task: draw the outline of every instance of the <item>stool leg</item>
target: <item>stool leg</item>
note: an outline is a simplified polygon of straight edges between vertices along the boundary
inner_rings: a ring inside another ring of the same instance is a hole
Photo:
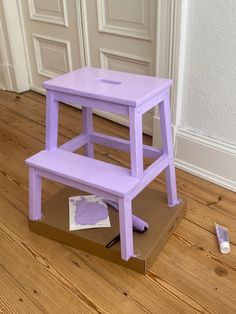
[[[173,206],[178,205],[179,201],[177,197],[176,180],[174,162],[173,146],[172,141],[171,120],[171,116],[169,98],[169,92],[165,95],[163,103],[162,101],[159,106],[160,112],[160,120],[162,140],[163,153],[167,154],[169,157],[169,166],[165,169],[167,189],[168,200],[168,204],[169,206]]]
[[[129,108],[129,118],[130,140],[130,147],[131,169],[131,175],[135,177],[142,177],[143,173],[143,149],[142,128],[142,114],[138,112],[139,111],[135,108]]]
[[[90,134],[93,132],[93,117],[92,108],[82,107],[82,116],[84,133],[89,135]],[[89,139],[88,143],[85,146],[85,155],[91,158],[94,158],[94,145]]]
[[[47,91],[46,102],[46,150],[50,150],[57,147],[58,139],[58,110],[59,110],[58,106],[58,102],[54,97],[54,93],[51,91]]]
[[[29,219],[32,220],[37,220],[41,219],[41,178],[40,176],[36,174],[36,170],[33,168],[29,168]]]
[[[119,201],[119,220],[120,230],[121,250],[121,258],[126,261],[130,259],[129,258],[133,256],[133,237],[132,216],[132,209],[131,200],[123,199],[125,198],[120,198]]]

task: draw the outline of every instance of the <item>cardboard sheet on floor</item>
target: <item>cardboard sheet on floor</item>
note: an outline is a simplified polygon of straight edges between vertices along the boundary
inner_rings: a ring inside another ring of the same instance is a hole
[[[133,213],[149,223],[149,230],[142,234],[134,233],[134,247],[135,256],[126,262],[121,259],[120,254],[120,243],[115,244],[112,248],[107,249],[106,244],[119,234],[119,227],[118,212],[109,206],[109,213],[111,224],[111,228],[92,229],[83,230],[69,231],[68,200],[70,196],[85,195],[85,192],[68,187],[65,187],[43,205],[43,218],[38,221],[29,221],[30,230],[40,235],[74,247],[129,268],[139,273],[145,274],[151,266],[167,241],[184,215],[185,209],[185,202],[182,200],[181,204],[172,208],[168,207],[167,203],[166,194],[149,188],[144,189],[132,202]]]

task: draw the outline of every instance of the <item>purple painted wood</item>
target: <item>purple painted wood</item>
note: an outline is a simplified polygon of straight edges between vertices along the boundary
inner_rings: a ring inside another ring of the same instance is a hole
[[[162,94],[159,94],[154,97],[150,99],[149,99],[140,105],[139,108],[140,113],[143,114],[145,113],[151,109],[156,106],[161,102],[164,100],[164,92],[160,93]]]
[[[124,105],[120,104],[117,104],[112,102],[99,100],[91,98],[88,98],[77,95],[73,95],[61,92],[55,92],[54,94],[56,99],[59,101],[75,105],[82,104],[88,108],[94,108],[106,111],[107,112],[115,113],[120,114],[126,116],[128,115],[128,107]]]
[[[74,95],[78,95],[99,100],[112,102],[130,106],[138,106],[147,100],[164,91],[173,84],[171,80],[143,75],[132,74],[91,67],[85,67],[78,70],[59,76],[44,83],[43,86],[48,90],[58,91]]]
[[[130,152],[130,142],[131,141],[107,135],[100,133],[94,132],[91,136],[91,140],[95,143],[101,144],[104,145],[123,151]],[[155,147],[147,145],[143,145],[143,155],[146,157],[157,159],[162,153],[162,150],[159,149]]]
[[[72,152],[83,146],[89,142],[89,135],[83,133],[79,135],[68,141],[60,146],[59,147],[60,149]]]
[[[69,182],[77,182],[82,184],[77,188],[99,195],[104,192],[120,196],[129,197],[132,199],[139,193],[158,175],[168,166],[169,162],[168,155],[164,154],[157,159],[152,165],[145,170],[142,179],[140,180],[129,175],[129,169],[105,163],[100,161],[89,159],[90,161],[85,157],[75,154],[71,154],[66,151],[64,155],[62,150],[58,149],[50,152],[43,151],[27,159],[26,164],[31,167],[38,169],[38,173],[41,173],[41,176],[72,186]],[[97,179],[89,175],[84,168],[86,166],[91,168],[91,172],[95,170],[99,174]],[[108,176],[106,185],[102,184],[99,179],[100,176]],[[62,164],[64,164],[71,169],[65,173],[64,168],[57,164],[62,160]],[[89,185],[90,186],[97,190],[92,191],[88,190]],[[110,188],[109,180],[112,181],[113,189]],[[129,183],[125,182],[125,187],[123,183],[128,177]],[[71,159],[67,158],[72,156],[73,164],[71,164]],[[111,172],[114,168],[116,175]],[[62,181],[63,175],[66,182]],[[51,163],[55,165],[52,169]],[[101,162],[104,167],[99,166]],[[119,181],[113,182],[116,178]],[[60,155],[55,158],[55,154]],[[81,168],[83,172],[79,173]],[[47,173],[51,175],[47,177]],[[85,176],[82,176],[84,171]],[[106,198],[110,199],[112,198],[106,197]]]
[[[126,261],[130,259],[129,258],[133,256],[134,252],[133,245],[133,236],[132,215],[132,209],[131,200],[129,199],[123,198],[119,198],[119,219],[120,229],[121,249],[121,255],[122,259]]]
[[[93,133],[93,117],[92,108],[87,108],[83,106],[82,107],[82,111],[83,129],[85,134],[89,135]],[[85,155],[91,158],[94,158],[94,146],[89,137],[88,143],[85,146]]]
[[[30,168],[29,171],[29,219],[33,220],[37,220],[41,219],[41,177],[37,175],[37,173],[36,169],[32,168]]]
[[[124,260],[128,260],[133,254],[132,210],[131,203],[132,199],[140,192],[161,172],[165,169],[167,181],[168,205],[173,206],[178,203],[176,188],[172,141],[169,96],[169,87],[173,84],[170,80],[93,68],[82,68],[82,69],[63,75],[49,81],[44,84],[47,90],[46,133],[46,151],[41,152],[30,158],[26,162],[30,168],[30,210],[29,217],[33,220],[41,218],[41,176],[109,199],[119,203],[119,211],[121,242],[121,255]],[[57,148],[58,120],[58,101],[82,105],[83,125],[84,129],[83,133]],[[130,141],[117,138],[93,132],[92,115],[92,108],[100,109],[129,116],[130,122]],[[93,143],[98,143],[126,151],[130,151],[131,159],[131,174],[129,169],[120,167],[72,153],[72,151],[86,144],[85,150],[87,157],[93,157]],[[160,102],[160,118],[162,135],[163,151],[142,144],[142,114]],[[143,172],[143,155],[157,159]]]
[[[46,149],[49,150],[53,149],[57,147],[58,139],[58,110],[59,110],[58,106],[58,102],[59,101],[55,100],[54,93],[53,91],[47,91],[46,98]]]
[[[43,170],[47,172],[62,176],[70,180],[86,184],[101,190],[121,196],[123,196],[129,192],[139,181],[139,179],[131,176],[129,169],[118,166],[101,161],[89,158],[73,153],[61,150],[62,149],[55,149],[51,151],[42,151],[26,160],[26,164],[31,167]]]
[[[112,200],[116,202],[118,202],[118,198],[120,198],[113,193],[105,192],[104,190],[93,187],[90,186],[89,183],[85,184],[86,183],[80,183],[66,178],[62,176],[60,175],[62,174],[57,175],[43,170],[37,169],[37,175],[38,175],[44,178],[60,183],[65,185],[70,186],[76,189],[82,190],[92,194],[97,195],[106,199]]]
[[[130,140],[130,147],[131,169],[131,174],[132,176],[141,178],[143,174],[143,150],[142,129],[142,116],[138,111],[137,109],[130,107],[129,110],[129,118]]]
[[[162,154],[156,161],[145,170],[142,178],[139,182],[129,194],[128,196],[132,199],[136,196],[150,183],[164,170],[166,169],[169,164],[169,159],[168,155],[164,154]]]
[[[169,164],[165,171],[166,176],[166,180],[168,200],[168,204],[169,206],[173,206],[178,205],[179,201],[177,197],[176,180],[174,162],[174,157],[172,139],[171,120],[171,116],[169,98],[169,91],[167,91],[164,98],[164,101],[160,103],[159,107],[160,113],[160,120],[162,139],[163,153],[167,154],[169,158]]]

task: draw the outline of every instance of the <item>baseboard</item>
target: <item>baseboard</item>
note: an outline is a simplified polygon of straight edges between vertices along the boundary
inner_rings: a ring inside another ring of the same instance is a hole
[[[158,147],[162,147],[161,132],[160,121],[160,117],[156,116],[153,116],[153,146]],[[172,139],[175,146],[175,135],[174,137],[175,131],[175,126],[173,125],[171,126],[172,130]]]
[[[46,92],[44,88],[39,87],[35,85],[32,85],[30,88],[31,90],[41,94],[44,95],[46,95]]]
[[[236,192],[236,146],[225,143],[184,129],[177,129],[176,136],[176,157],[175,162],[177,167],[202,178],[221,186]]]
[[[11,65],[5,64],[0,64],[0,77],[1,75],[0,89],[4,90],[13,91],[13,83],[11,78],[14,77],[14,73],[13,68]]]
[[[5,85],[5,81],[3,71],[1,63],[0,66],[0,88],[1,90],[5,90],[6,89]],[[1,58],[1,54],[0,56]]]
[[[115,114],[98,110],[94,109],[93,112],[98,115],[110,120],[116,123],[123,125],[127,127],[129,127],[129,121],[128,117]],[[143,125],[143,133],[147,134],[152,136],[152,129],[148,127]]]

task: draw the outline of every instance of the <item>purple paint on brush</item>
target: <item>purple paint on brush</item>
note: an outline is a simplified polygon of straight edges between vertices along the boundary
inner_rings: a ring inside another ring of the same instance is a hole
[[[141,232],[143,232],[149,228],[149,224],[145,221],[138,217],[134,215],[132,215],[132,223],[133,227],[134,227]],[[118,203],[117,203],[113,201],[107,200],[109,199],[104,199],[104,202],[109,205],[111,206],[118,211],[119,211],[119,208]]]
[[[81,200],[75,202],[74,205],[76,206],[75,217],[75,222],[76,224],[85,225],[93,225],[106,218],[107,218],[108,214],[108,210],[107,210],[106,206],[99,202],[95,202],[87,201],[86,197],[81,197]]]

